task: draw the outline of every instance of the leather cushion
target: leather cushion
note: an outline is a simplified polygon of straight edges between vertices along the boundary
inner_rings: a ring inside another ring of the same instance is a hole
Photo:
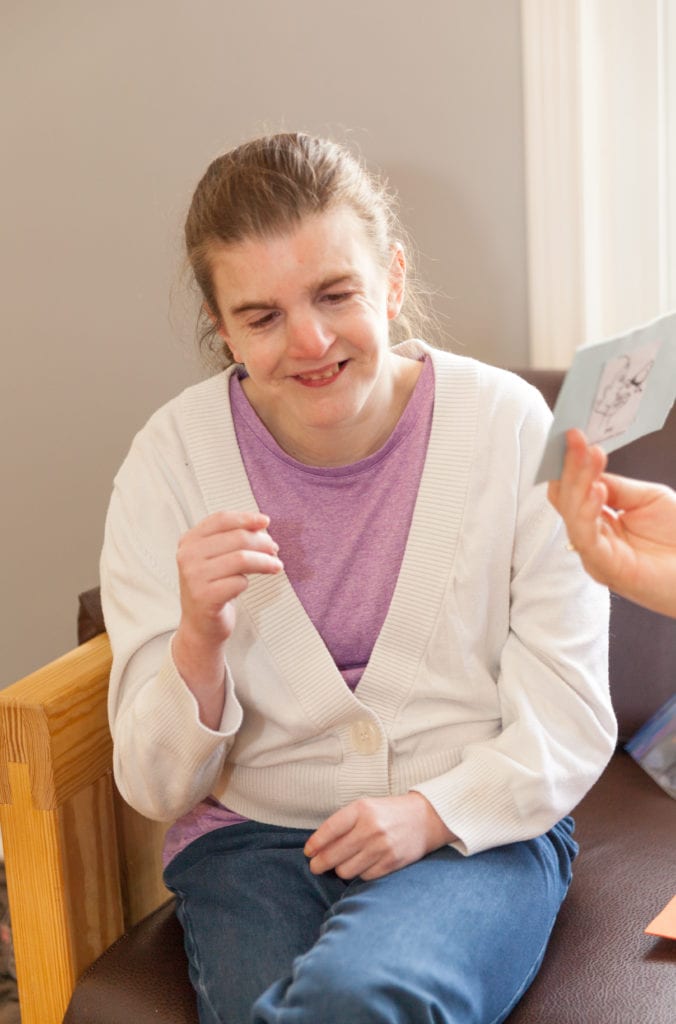
[[[509,1017],[509,1024],[630,1024],[673,1024],[676,995],[676,943],[644,935],[644,928],[674,894],[673,850],[676,833],[676,804],[625,754],[616,754],[601,779],[575,811],[580,848],[570,893],[559,915],[541,971],[526,996]],[[63,1024],[198,1024],[182,943],[181,930],[169,902],[116,943],[86,972],[77,987]]]
[[[601,778],[574,812],[581,851],[574,866],[574,879],[555,926],[543,965],[530,990],[508,1019],[509,1024],[612,1024],[673,1024],[676,1001],[676,942],[643,934],[646,926],[675,893],[674,852],[676,833],[676,805],[627,754],[617,753]]]
[[[195,995],[189,979],[187,959],[184,953],[182,929],[174,913],[174,903],[172,899],[146,918],[112,945],[85,973],[79,981],[72,996],[63,1024],[172,1024],[198,1024]]]

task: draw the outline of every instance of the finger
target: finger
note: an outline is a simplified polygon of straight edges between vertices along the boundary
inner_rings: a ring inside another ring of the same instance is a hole
[[[215,611],[244,590],[248,584],[248,577],[257,574],[277,574],[283,570],[283,563],[277,557],[254,552],[236,552],[220,560],[216,559],[194,565],[183,567],[179,575],[180,588],[182,602],[194,607],[207,606]]]
[[[561,488],[561,499],[568,503],[580,501],[581,497],[585,495],[597,471],[597,457],[592,455],[592,449],[588,449],[583,433],[578,430],[569,430],[567,434],[567,448],[560,482]]]
[[[338,876],[346,880],[361,877],[366,879],[378,877],[389,872],[383,868],[380,855],[374,852],[369,855],[369,850],[360,850],[353,856],[340,861],[332,868]]]
[[[585,435],[582,430],[573,427],[566,432],[567,451],[573,454],[573,456],[579,459],[583,459],[588,447],[588,443]]]
[[[213,513],[201,521],[195,528],[196,532],[203,536],[240,529],[252,531],[266,530],[270,522],[269,516],[257,511],[224,511]]]
[[[603,520],[603,511],[607,493],[605,485],[598,481],[591,484],[586,495],[579,502],[576,507],[568,509],[563,514],[570,543],[581,554],[585,553],[597,543]]]
[[[220,615],[224,607],[246,590],[250,582],[246,575],[235,575],[206,585],[201,595],[193,599],[193,607],[199,606],[200,612],[213,615]]]
[[[602,492],[605,497],[605,486],[598,484],[598,479],[605,464],[606,454],[597,447],[588,448],[582,432],[578,430],[572,430],[567,433],[568,443],[561,480],[552,487],[552,502],[564,519],[571,543],[577,548],[592,541],[594,532],[598,527],[596,520],[600,512],[603,501],[598,499]]]
[[[237,550],[255,550],[276,554],[279,550],[279,546],[265,530],[251,531],[239,528],[227,531],[209,534],[205,536],[193,535],[184,537],[180,546],[184,549],[188,549],[190,556],[205,560],[213,559]]]
[[[561,514],[561,482],[557,480],[555,481],[549,481],[547,488],[547,496],[549,501],[558,513]]]
[[[612,474],[603,473],[603,481],[607,488],[607,501],[612,508],[628,511],[644,506],[651,500],[655,500],[662,496],[663,492],[661,488],[652,487],[641,481],[637,481]]]
[[[579,440],[576,440],[575,434],[580,435],[580,432],[568,431],[569,439],[563,462],[560,479],[549,481],[547,489],[547,498],[560,515],[564,516],[570,513],[571,503],[575,496],[574,488],[585,460],[586,446],[580,447]]]
[[[371,845],[369,835],[360,833],[357,826],[332,842],[326,844],[310,858],[309,863],[310,868],[314,874],[320,874],[333,869],[337,871],[340,866],[357,858],[364,859],[367,846]]]
[[[328,845],[351,831],[356,823],[357,819],[357,812],[355,806],[352,802],[336,812],[324,821],[320,827],[310,836],[305,845],[304,852],[307,857],[312,858]]]
[[[260,574],[276,574],[284,570],[283,562],[275,555],[259,551],[241,550],[241,549],[208,560],[202,563],[199,576],[206,584],[236,576],[246,576]]]

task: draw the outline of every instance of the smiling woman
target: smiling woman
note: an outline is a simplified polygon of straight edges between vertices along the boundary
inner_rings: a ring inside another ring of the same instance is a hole
[[[398,358],[390,350],[388,324],[400,313],[404,291],[405,262],[401,245],[394,244],[386,267],[375,260],[363,222],[345,205],[307,219],[283,236],[251,239],[214,248],[211,258],[213,290],[219,332],[236,361],[247,368],[241,387],[262,421],[287,453],[319,465],[338,465],[357,461],[376,451],[391,433],[411,395],[423,364],[415,360]]]
[[[232,361],[232,354],[219,336],[218,304],[215,296],[211,262],[216,245],[230,245],[252,238],[270,238],[291,232],[304,220],[335,209],[352,210],[368,240],[372,256],[384,270],[389,265],[392,243],[406,241],[407,234],[396,213],[395,198],[378,178],[370,174],[343,148],[331,142],[300,135],[281,134],[252,140],[214,160],[197,186],[187,217],[185,231],[187,253],[202,299],[202,341],[213,346],[222,367]],[[393,340],[429,333],[433,319],[411,262],[412,246],[408,243],[407,289],[397,321],[393,326]]]
[[[387,192],[346,151],[325,140],[287,133],[253,141],[213,161],[196,190],[186,224],[187,251],[226,369],[167,403],[138,434],[114,484],[101,563],[102,600],[113,656],[109,702],[117,787],[143,815],[172,822],[165,846],[165,882],[175,892],[202,1024],[315,1024],[319,1020],[386,1023],[495,1024],[505,1018],[538,969],[558,909],[569,884],[576,848],[570,811],[600,774],[614,747],[615,730],[606,681],[607,594],[582,572],[543,493],[530,486],[551,417],[539,393],[509,373],[434,349],[414,338],[391,347],[391,335],[405,324],[407,260]]]

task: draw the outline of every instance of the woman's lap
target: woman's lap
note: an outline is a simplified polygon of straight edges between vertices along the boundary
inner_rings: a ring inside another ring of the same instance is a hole
[[[302,847],[310,832],[249,824],[218,830],[196,841],[169,866],[165,880],[175,890],[203,1024],[320,1024],[368,1024],[385,1021],[389,1024],[498,1024],[529,985],[539,966],[554,919],[569,882],[571,841],[566,821],[545,837],[488,851],[466,858],[447,846],[400,871],[371,882],[344,882],[332,873],[317,877],[309,871]]]

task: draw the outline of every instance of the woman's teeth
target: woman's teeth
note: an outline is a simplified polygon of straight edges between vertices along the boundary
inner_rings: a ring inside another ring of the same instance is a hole
[[[303,380],[320,380],[327,379],[337,374],[340,369],[340,364],[337,363],[318,372],[296,375]]]

